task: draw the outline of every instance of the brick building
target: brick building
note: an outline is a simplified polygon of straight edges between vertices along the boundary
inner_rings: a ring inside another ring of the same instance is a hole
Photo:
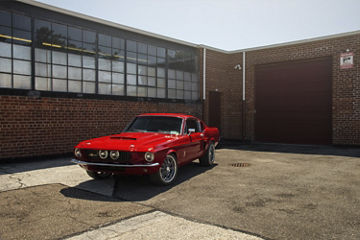
[[[360,79],[359,74],[360,32],[355,32],[277,45],[228,52],[210,47],[186,42],[147,32],[28,0],[1,1],[0,9],[0,159],[69,153],[77,142],[90,138],[119,132],[134,115],[146,112],[178,112],[192,114],[204,119],[208,123],[219,127],[223,138],[247,141],[316,144],[360,145]],[[349,65],[344,59],[340,67],[340,57],[347,53]]]

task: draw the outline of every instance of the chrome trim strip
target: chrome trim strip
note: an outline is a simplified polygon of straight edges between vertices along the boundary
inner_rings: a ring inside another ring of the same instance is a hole
[[[88,165],[101,166],[118,167],[126,167],[130,168],[135,167],[152,167],[159,166],[159,163],[145,164],[130,165],[120,164],[102,163],[97,163],[81,161],[76,159],[71,159],[71,162],[82,165]]]

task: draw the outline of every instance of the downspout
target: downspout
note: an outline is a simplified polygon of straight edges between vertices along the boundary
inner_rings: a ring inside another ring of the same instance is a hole
[[[246,85],[246,52],[243,52],[243,69],[242,94],[242,140],[244,144],[245,140],[246,134],[245,135],[246,127],[246,93],[245,89]]]
[[[206,100],[206,48],[204,48],[203,51],[203,100]]]

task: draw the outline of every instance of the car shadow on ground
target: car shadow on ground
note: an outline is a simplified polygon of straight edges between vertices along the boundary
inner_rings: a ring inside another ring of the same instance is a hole
[[[226,143],[222,144],[221,149],[231,149],[251,151],[268,152],[288,153],[303,154],[307,154],[330,155],[339,156],[354,157],[360,157],[360,146],[341,146],[319,145],[308,145],[286,144],[276,144],[260,143],[246,144],[231,142]]]
[[[193,162],[180,168],[177,177],[171,185],[167,186],[159,186],[155,185],[150,181],[149,176],[116,176],[116,181],[114,189],[114,194],[113,196],[124,201],[145,201],[154,197],[162,193],[166,192],[180,184],[208,171],[209,170],[216,167],[217,163],[210,167],[205,167],[201,166],[198,162]]]

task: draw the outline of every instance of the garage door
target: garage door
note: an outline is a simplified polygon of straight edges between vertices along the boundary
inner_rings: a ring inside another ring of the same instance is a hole
[[[303,144],[331,144],[331,66],[331,58],[317,59],[297,62],[288,62],[256,66],[255,75],[255,137],[256,141],[267,142],[290,143]]]

